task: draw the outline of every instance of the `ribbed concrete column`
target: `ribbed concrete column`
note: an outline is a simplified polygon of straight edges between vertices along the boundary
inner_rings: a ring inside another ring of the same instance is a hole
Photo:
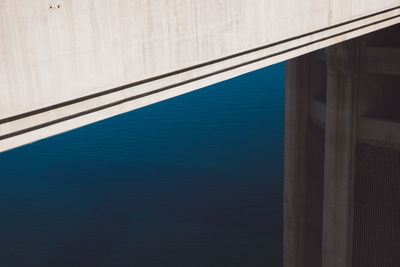
[[[352,192],[354,161],[355,137],[355,124],[356,105],[358,62],[359,57],[358,52],[358,40],[347,42],[327,48],[328,71],[327,84],[326,136],[325,152],[324,191],[323,232],[323,267],[351,267],[352,238],[352,217],[353,209]]]
[[[304,245],[304,201],[306,162],[307,123],[308,119],[309,84],[310,57],[307,55],[287,62],[286,97],[286,114],[285,137],[285,158],[284,179],[285,183],[284,190],[284,267],[304,267],[304,255],[303,251]]]

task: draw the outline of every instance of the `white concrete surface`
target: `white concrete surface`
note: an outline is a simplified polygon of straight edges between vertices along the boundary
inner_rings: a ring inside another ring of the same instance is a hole
[[[1,0],[0,8],[0,152],[126,112],[176,96],[346,40],[395,24],[400,22],[400,0],[248,0],[45,0]]]

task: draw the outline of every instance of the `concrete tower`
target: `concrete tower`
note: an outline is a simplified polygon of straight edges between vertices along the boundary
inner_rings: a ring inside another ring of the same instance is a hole
[[[371,266],[388,267],[400,266],[400,26],[395,26],[384,30],[352,40],[309,54],[288,62],[287,67],[287,94],[285,152],[285,244],[284,253],[285,267],[367,267]]]

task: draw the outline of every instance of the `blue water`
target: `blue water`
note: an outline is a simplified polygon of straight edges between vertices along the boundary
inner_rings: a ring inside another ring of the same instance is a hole
[[[14,267],[23,266],[272,266],[282,266],[284,88],[285,71],[282,63],[188,94],[17,149],[0,154],[0,266]]]

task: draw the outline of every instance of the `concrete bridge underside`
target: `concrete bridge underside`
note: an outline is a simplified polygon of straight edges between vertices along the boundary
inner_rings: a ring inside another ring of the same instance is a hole
[[[400,267],[400,181],[400,24],[400,0],[251,0],[118,0],[1,0],[0,9],[0,152],[4,151],[173,97],[280,62],[288,60],[286,93],[284,267]]]
[[[0,6],[0,151],[4,151],[126,112],[198,89],[252,71],[385,28],[400,22],[400,0],[282,0],[278,1],[266,0],[139,0],[135,1],[81,0],[2,0]],[[374,68],[374,57],[372,53],[367,67]]]

